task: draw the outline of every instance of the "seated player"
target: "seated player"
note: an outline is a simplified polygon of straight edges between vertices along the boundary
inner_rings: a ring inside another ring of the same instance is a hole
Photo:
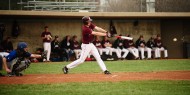
[[[159,52],[158,53],[158,58],[162,57],[161,56],[161,51],[164,51],[164,57],[167,58],[168,58],[168,52],[166,48],[167,47],[164,47],[161,40],[161,36],[159,35],[156,36],[158,37],[154,40],[156,48],[157,48]]]
[[[70,42],[74,43],[72,45],[73,50],[75,54],[76,59],[79,59],[80,55],[82,50],[81,51],[81,46],[79,42],[77,41],[77,37],[78,36],[74,35],[72,41]]]
[[[136,45],[141,54],[141,59],[145,59],[145,57],[144,52],[147,51],[147,59],[151,59],[151,49],[150,48],[146,46],[146,43],[143,36],[141,35],[137,41],[136,40]]]
[[[114,42],[113,46],[116,50],[117,48],[122,55],[122,51],[124,54],[120,57],[122,58],[118,58],[122,60],[125,59],[129,52],[128,50],[124,48],[123,43],[123,41],[119,36]],[[121,36],[121,35],[120,34],[120,36]]]
[[[101,56],[103,53],[104,52],[105,52],[107,56],[109,53],[109,49],[103,48],[100,40],[99,41],[99,36],[96,36],[96,38],[93,42],[93,43],[96,47],[98,50]]]
[[[155,47],[155,45],[154,38],[152,37],[148,40],[147,44],[147,48],[148,46],[151,50],[151,51],[155,52],[152,54],[154,54],[154,58],[158,59],[159,58],[159,54],[157,53],[159,53],[159,49]]]
[[[124,40],[123,44],[124,42],[124,48],[128,49],[130,53],[134,56],[135,56],[135,59],[139,59],[139,52],[137,48],[136,48],[133,40],[126,40],[128,39]],[[130,35],[127,36],[130,37]]]

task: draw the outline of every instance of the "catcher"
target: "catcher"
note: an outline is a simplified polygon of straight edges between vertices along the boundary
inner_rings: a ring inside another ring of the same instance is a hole
[[[43,59],[45,58],[46,59],[47,52],[46,51],[41,54],[42,55],[36,54],[32,54],[28,52],[27,44],[24,42],[19,42],[17,46],[17,49],[12,51],[13,52],[10,52],[8,56],[4,57],[0,56],[0,67],[1,67],[0,69],[2,69],[1,65],[2,66],[3,64],[5,69],[8,74],[8,76],[22,76],[23,74],[21,72],[29,67],[30,63],[29,57],[30,59],[30,57],[37,58],[43,58]]]

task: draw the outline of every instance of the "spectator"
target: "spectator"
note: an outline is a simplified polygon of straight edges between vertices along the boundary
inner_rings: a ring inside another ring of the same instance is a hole
[[[168,58],[168,54],[167,50],[163,45],[161,40],[161,36],[159,35],[156,36],[158,37],[154,40],[156,48],[158,49],[159,53],[158,54],[158,58],[162,57],[161,56],[161,51],[164,51],[164,57],[167,58]]]
[[[70,35],[68,35],[62,40],[61,44],[61,48],[65,50],[68,56],[67,59],[68,57],[67,61],[71,60],[70,59],[70,57],[74,52],[72,46],[72,41],[71,43]]]
[[[120,57],[121,60],[125,59],[129,52],[128,50],[124,48],[123,44],[123,40],[119,37],[115,40],[113,47],[119,50],[119,51],[122,55],[122,52],[124,53],[122,57],[121,55],[121,59]],[[121,35],[120,34],[120,36],[121,36]]]
[[[81,49],[81,45],[80,44],[77,40],[77,36],[75,34],[73,37],[72,43],[72,47],[75,54],[76,59],[78,59],[80,56],[82,50]]]
[[[5,52],[9,52],[8,53],[12,51],[13,49],[13,45],[11,41],[11,39],[12,38],[8,37],[2,42],[3,51]]]
[[[41,35],[43,42],[44,51],[47,51],[47,59],[45,60],[42,61],[49,62],[50,62],[50,58],[51,48],[51,44],[52,36],[50,31],[49,33],[48,26],[45,26],[44,29],[44,33],[43,31]]]
[[[134,56],[135,56],[135,59],[139,59],[139,52],[137,48],[136,48],[134,43],[133,40],[129,40],[125,39],[123,43],[124,43],[124,48],[128,49],[130,53]],[[131,37],[129,34],[128,37]]]
[[[145,59],[145,57],[144,52],[147,51],[147,59],[151,59],[151,49],[147,47],[146,48],[146,43],[143,36],[141,35],[137,41],[136,42],[136,47],[137,45],[139,52],[140,50],[141,55],[141,59]]]
[[[156,59],[160,57],[157,56],[159,56],[158,54],[159,52],[158,48],[155,47],[155,45],[154,38],[152,37],[148,40],[147,44],[147,48],[148,47],[152,50],[150,51],[154,51],[154,56]]]

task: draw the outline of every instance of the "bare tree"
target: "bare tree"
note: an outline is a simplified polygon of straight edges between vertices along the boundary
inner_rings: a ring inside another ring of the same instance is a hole
[[[114,12],[139,12],[147,10],[146,9],[146,0],[107,0],[107,11]]]
[[[155,4],[156,6],[156,11],[159,12],[190,12],[190,0],[156,0]]]

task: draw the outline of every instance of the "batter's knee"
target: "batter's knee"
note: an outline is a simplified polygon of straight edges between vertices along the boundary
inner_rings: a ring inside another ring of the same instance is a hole
[[[79,58],[77,61],[77,63],[81,64],[82,63],[86,60],[85,59]]]
[[[84,62],[86,60],[79,60],[79,62],[80,64]]]

